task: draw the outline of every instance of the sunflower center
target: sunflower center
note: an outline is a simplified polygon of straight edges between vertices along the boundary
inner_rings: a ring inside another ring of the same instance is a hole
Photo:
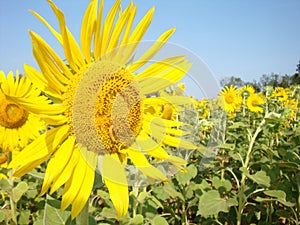
[[[18,128],[22,126],[26,121],[28,117],[28,112],[23,108],[14,103],[12,103],[8,101],[5,99],[3,99],[0,104],[0,125],[7,128]]]
[[[142,104],[139,90],[134,80],[134,76],[124,68],[114,63],[106,61],[98,61],[88,68],[86,72],[80,80],[74,94],[74,98],[72,110],[72,125],[77,143],[85,147],[89,150],[101,154],[117,152],[132,145],[142,126]]]
[[[234,102],[234,96],[231,94],[229,94],[225,96],[225,100],[227,104],[230,104]]]
[[[254,100],[251,102],[251,103],[253,107],[255,107],[259,104],[258,101]]]

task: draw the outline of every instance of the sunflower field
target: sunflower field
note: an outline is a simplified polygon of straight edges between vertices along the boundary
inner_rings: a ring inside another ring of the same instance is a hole
[[[296,225],[300,223],[300,149],[299,107],[300,85],[292,85],[287,88],[266,86],[258,93],[253,86],[246,85],[240,88],[230,85],[219,90],[217,97],[200,99],[187,95],[188,86],[181,82],[183,77],[192,74],[193,64],[185,54],[167,56],[163,53],[159,59],[153,57],[166,45],[176,28],[165,31],[141,52],[138,46],[143,45],[142,39],[150,24],[154,13],[153,7],[138,22],[134,22],[137,6],[132,2],[123,9],[120,0],[116,0],[106,16],[102,18],[104,1],[92,0],[83,16],[79,41],[73,35],[67,25],[64,13],[50,0],[49,5],[58,22],[58,27],[53,27],[37,11],[30,12],[49,29],[62,48],[62,56],[36,32],[29,30],[32,43],[32,50],[39,69],[24,63],[24,73],[0,72],[0,225],[98,225],[118,224],[145,225],[189,224],[260,225],[283,224]]]
[[[195,118],[193,141],[197,142],[198,149],[188,153],[188,162],[185,172],[177,171],[167,183],[151,183],[147,185],[141,185],[137,182],[129,188],[129,206],[128,213],[117,222],[115,210],[107,189],[97,173],[88,205],[89,224],[198,224],[299,224],[300,191],[299,154],[300,133],[298,104],[300,87],[296,86],[285,89],[280,87],[275,88],[267,87],[260,93],[255,93],[254,87],[246,86],[239,89],[231,86],[224,88],[217,99],[210,99],[194,100],[196,110],[185,109],[184,114],[188,114],[188,118]],[[6,160],[13,157],[15,153],[1,151],[1,209],[0,216],[1,224],[47,224],[51,225],[72,224],[80,224],[77,219],[71,220],[70,207],[64,211],[60,210],[62,190],[42,196],[39,195],[44,177],[46,164],[42,164],[21,178],[12,178],[10,170],[6,168]],[[225,132],[222,136],[222,143],[216,146],[215,153],[207,165],[203,164],[203,157],[207,158],[208,144],[214,127],[218,119],[212,115],[221,107],[226,112],[222,120],[227,121],[223,128]],[[222,105],[218,104],[220,98],[224,100]],[[176,90],[182,90],[183,83]]]

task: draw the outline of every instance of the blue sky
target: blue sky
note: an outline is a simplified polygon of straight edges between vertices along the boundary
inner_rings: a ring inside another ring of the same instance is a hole
[[[250,1],[234,0],[137,0],[133,1],[138,5],[137,20],[141,18],[151,6],[155,6],[155,12],[153,21],[144,39],[149,40],[155,39],[164,31],[174,25],[177,29],[170,41],[191,50],[201,58],[210,68],[218,79],[228,76],[238,76],[247,81],[258,78],[263,74],[279,73],[283,75],[295,73],[296,66],[300,59],[300,29],[298,28],[300,20],[300,0],[254,0]],[[31,44],[28,29],[34,30],[47,40],[56,50],[60,48],[48,30],[27,10],[32,9],[38,12],[43,16],[53,25],[57,28],[57,22],[46,0],[0,0],[0,69],[6,73],[10,70],[23,72],[23,62],[36,66],[31,50]],[[79,31],[82,17],[89,0],[53,0],[65,14],[68,25],[75,37],[79,37]],[[112,4],[113,0],[105,0],[105,7],[106,12]],[[122,6],[126,7],[130,0],[122,0]]]

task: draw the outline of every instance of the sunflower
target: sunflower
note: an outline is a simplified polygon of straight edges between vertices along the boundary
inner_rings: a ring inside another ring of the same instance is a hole
[[[246,85],[244,86],[243,87],[239,89],[240,94],[242,97],[247,99],[250,95],[255,93],[255,88],[254,90],[253,86]]]
[[[288,98],[288,93],[287,89],[285,89],[282,87],[276,87],[271,96],[271,98],[276,98],[280,101],[278,102],[285,102]]]
[[[35,87],[32,84],[26,76],[20,76],[17,70],[15,78],[12,72],[8,73],[7,78],[2,70],[0,72],[0,148],[5,152],[10,151],[19,150],[27,145],[29,141],[34,139],[40,135],[40,131],[45,130],[45,124],[41,121],[39,117],[23,107],[18,103],[10,100],[10,97],[25,98],[29,101],[37,103],[46,103],[48,99],[44,96],[40,96],[41,92]]]
[[[291,121],[295,120],[295,118],[298,108],[298,104],[299,104],[296,100],[291,98],[286,101],[285,100],[284,106],[286,110],[287,114],[287,116],[286,120],[287,120],[285,125],[289,125]]]
[[[248,109],[252,112],[258,112],[263,113],[263,109],[262,106],[265,102],[264,99],[257,94],[253,93],[255,94],[252,94],[248,97],[246,102]]]
[[[41,72],[28,65],[24,66],[26,73],[45,93],[53,99],[53,104],[33,107],[29,101],[20,101],[24,108],[30,107],[33,111],[46,115],[48,124],[53,127],[29,145],[10,163],[10,167],[16,168],[14,175],[20,177],[52,156],[48,163],[42,188],[41,195],[45,193],[50,189],[50,194],[63,186],[61,209],[65,209],[72,203],[71,216],[75,218],[88,200],[94,181],[95,171],[97,164],[110,195],[111,200],[115,206],[118,220],[127,213],[129,200],[128,193],[128,185],[124,169],[128,158],[145,176],[167,182],[166,176],[159,170],[150,164],[147,156],[171,162],[181,170],[186,163],[183,159],[169,154],[164,150],[163,146],[168,145],[188,149],[196,149],[195,145],[179,138],[188,133],[179,129],[184,123],[158,117],[143,111],[151,106],[162,106],[170,103],[174,108],[188,102],[187,98],[175,96],[158,96],[154,94],[179,81],[186,73],[191,65],[182,55],[163,59],[150,64],[149,60],[153,57],[173,34],[174,27],[163,33],[149,49],[136,59],[136,49],[152,20],[154,8],[149,10],[137,25],[133,28],[136,6],[131,2],[123,11],[118,0],[113,5],[106,17],[102,19],[103,1],[98,5],[98,1],[92,0],[89,5],[83,17],[80,36],[80,46],[66,25],[64,14],[59,10],[53,2],[48,1],[58,20],[60,32],[56,31],[45,19],[36,12],[31,12],[47,26],[62,46],[66,60],[61,59],[55,51],[35,32],[30,31],[33,47],[33,53],[40,68]]]
[[[207,99],[205,98],[204,97],[201,101],[195,100],[196,101],[195,106],[195,107],[198,112],[199,117],[204,119],[207,118],[208,118],[210,110],[209,112],[209,103]]]
[[[219,97],[218,99],[221,106],[226,112],[231,113],[235,111],[241,105],[242,99],[236,87],[234,86],[229,86],[231,87],[225,86],[222,91],[219,95]]]

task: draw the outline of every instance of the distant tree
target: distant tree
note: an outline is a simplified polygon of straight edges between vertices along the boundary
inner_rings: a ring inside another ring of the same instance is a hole
[[[300,85],[300,74],[298,73],[296,73],[290,77],[290,83],[293,85]]]
[[[265,86],[270,86],[274,88],[279,87],[284,87],[284,88],[288,87],[292,85],[300,85],[300,60],[296,67],[296,71],[298,72],[292,75],[281,75],[273,73],[271,74],[264,74],[260,77],[259,81],[254,80],[251,82],[244,82],[241,78],[232,76],[230,77],[223,78],[220,82],[221,86],[229,86],[231,85],[236,86],[239,88],[245,85],[249,85],[254,87],[257,92],[259,92],[263,90]]]
[[[232,77],[227,77],[222,79],[220,82],[221,86],[231,86],[229,85],[235,86],[239,88],[243,86],[244,85],[244,81],[242,81],[242,79],[238,77],[230,76]]]
[[[298,62],[296,70],[299,76],[300,73],[300,60],[299,63]]]

